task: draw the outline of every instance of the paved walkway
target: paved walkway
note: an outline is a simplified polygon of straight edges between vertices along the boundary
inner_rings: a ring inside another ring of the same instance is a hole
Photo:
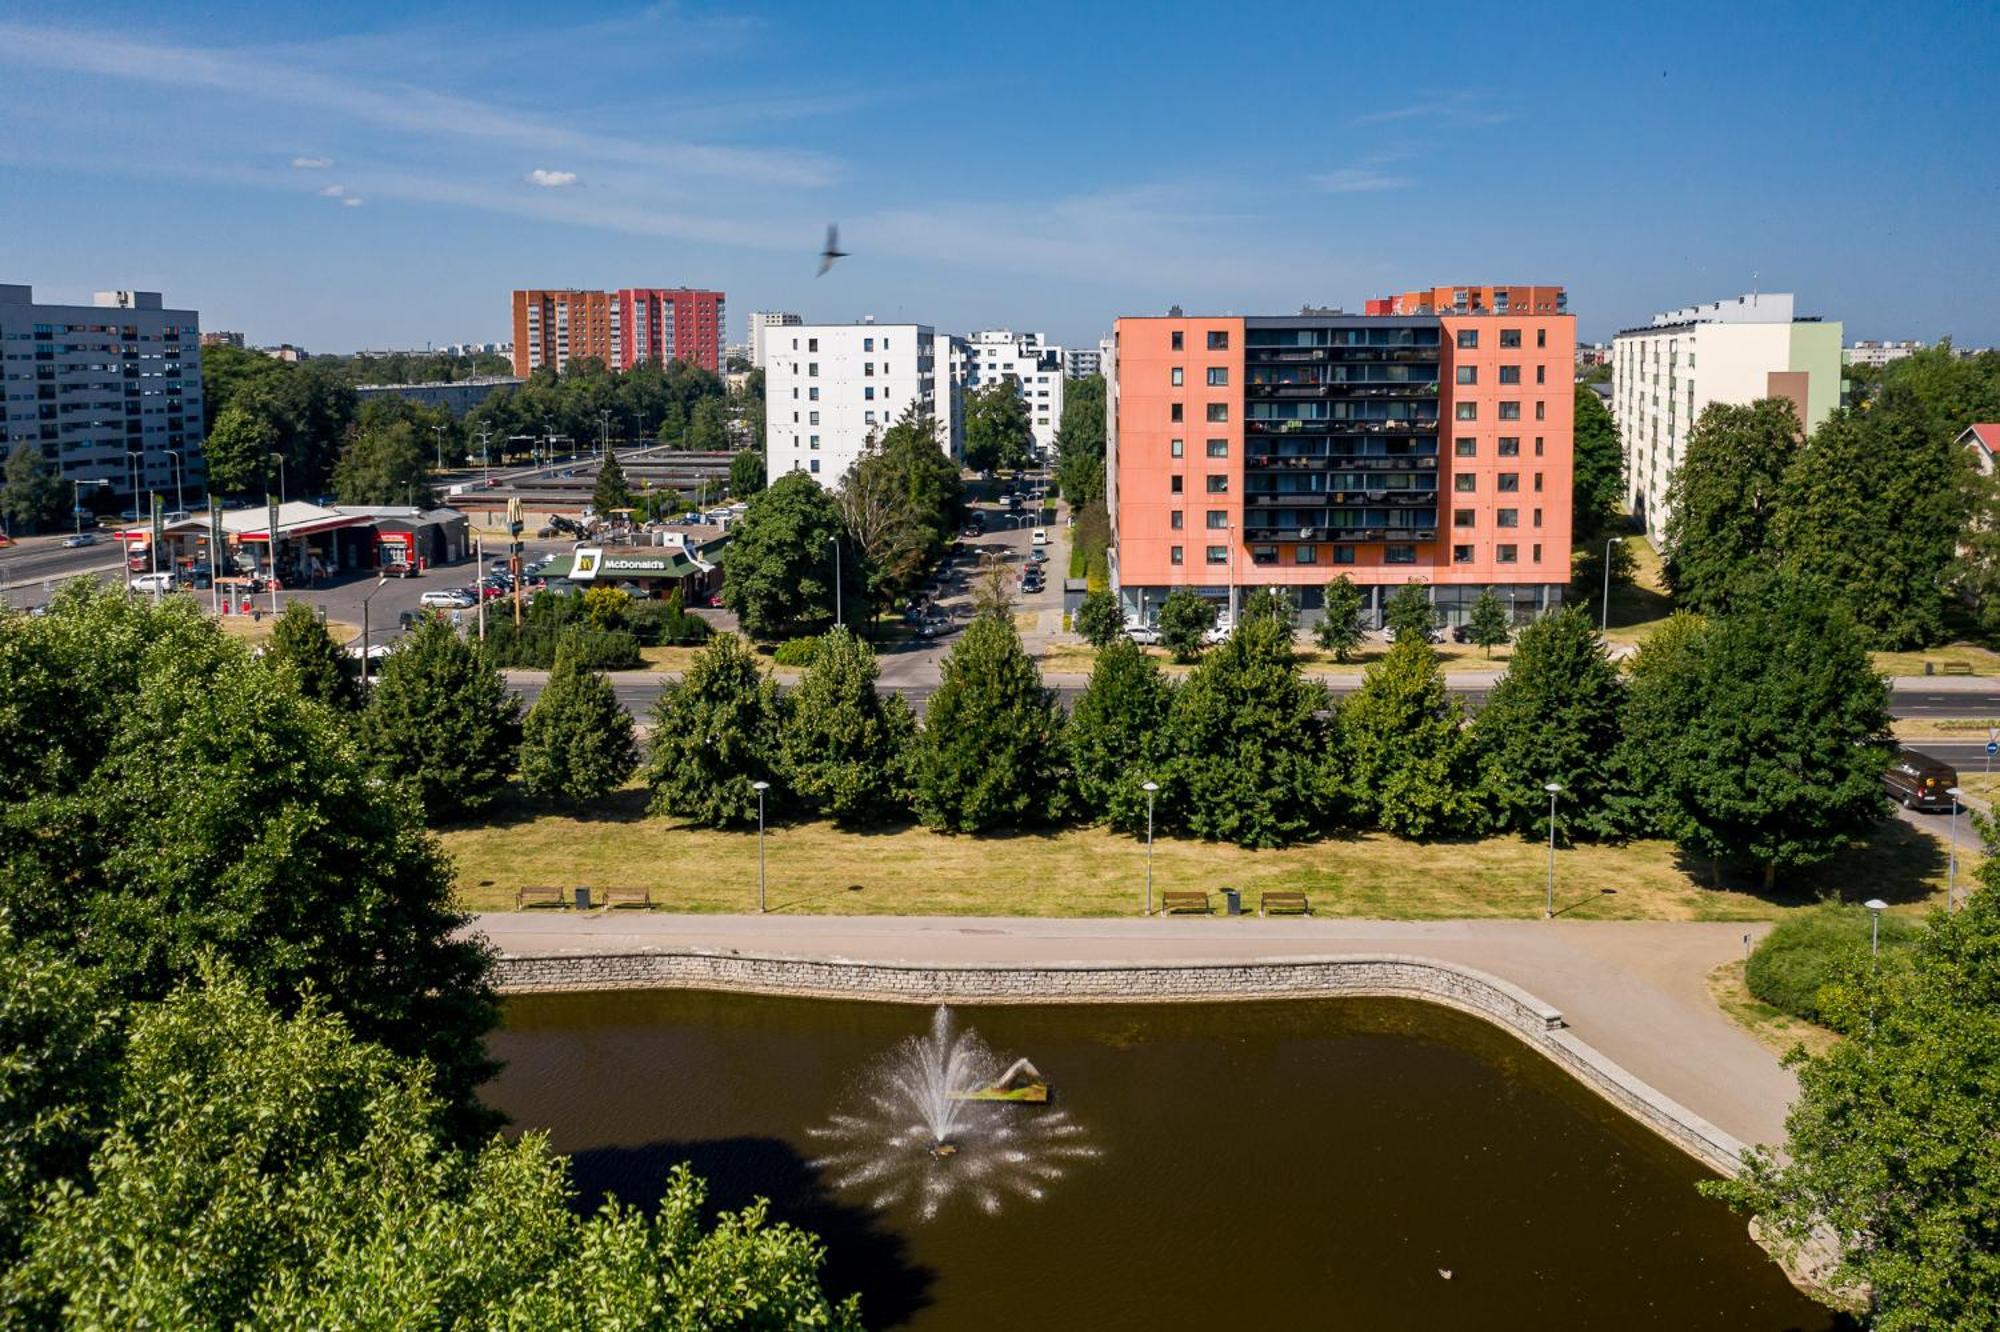
[[[1506,979],[1560,1009],[1576,1034],[1632,1073],[1745,1142],[1772,1144],[1782,1140],[1784,1112],[1798,1088],[1774,1056],[1720,1013],[1706,991],[1706,976],[1715,966],[1744,955],[1744,934],[1759,935],[1769,926],[1702,922],[1464,921],[1404,922],[1328,919],[1174,919],[1134,920],[951,917],[767,917],[724,915],[598,914],[581,915],[494,913],[477,916],[475,925],[504,953],[598,952],[680,947],[832,959],[932,964],[989,963],[1193,962],[1399,952],[1472,966]]]

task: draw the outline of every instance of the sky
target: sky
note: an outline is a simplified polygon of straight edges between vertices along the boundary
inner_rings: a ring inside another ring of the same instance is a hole
[[[1005,326],[1088,347],[1124,313],[1281,313],[1440,284],[1562,283],[1587,342],[1671,308],[1755,290],[1796,292],[1801,312],[1844,321],[1848,339],[1952,336],[1961,345],[2000,346],[2000,140],[1991,111],[2000,56],[2000,3],[1553,5],[1215,4],[834,4],[260,3],[0,2],[0,282],[31,282],[39,299],[87,301],[97,288],[157,289],[213,327],[324,352],[506,339],[513,287],[705,286],[726,291],[734,341],[752,309],[794,310],[810,321],[909,320],[956,332]],[[830,221],[852,255],[816,279],[816,255]]]

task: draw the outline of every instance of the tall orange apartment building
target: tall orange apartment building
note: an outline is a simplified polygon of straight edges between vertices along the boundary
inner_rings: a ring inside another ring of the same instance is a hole
[[[641,361],[684,360],[720,374],[727,304],[722,292],[682,288],[624,288],[615,292],[556,289],[515,290],[512,294],[513,359],[516,374],[524,377],[545,366],[563,370],[572,359],[597,358],[611,369],[628,369]]]
[[[1107,485],[1113,535],[1112,574],[1128,619],[1149,620],[1169,591],[1186,586],[1230,609],[1257,587],[1283,587],[1310,619],[1330,578],[1345,573],[1363,590],[1370,619],[1377,622],[1386,596],[1408,581],[1425,584],[1449,623],[1462,623],[1481,590],[1492,586],[1522,620],[1560,603],[1570,576],[1574,321],[1567,313],[1518,313],[1509,299],[1506,311],[1402,315],[1303,314],[1295,317],[1129,317],[1116,320],[1109,384]],[[1566,305],[1558,288],[1485,289],[1555,293],[1546,303]]]

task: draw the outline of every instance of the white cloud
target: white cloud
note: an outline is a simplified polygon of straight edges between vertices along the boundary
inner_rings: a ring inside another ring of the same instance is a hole
[[[561,188],[575,184],[578,178],[575,172],[550,170],[538,168],[528,172],[524,178],[525,183],[542,188]]]
[[[1413,187],[1417,182],[1411,177],[1391,174],[1368,167],[1350,167],[1310,176],[1307,181],[1319,190],[1338,193],[1387,191]]]
[[[365,201],[358,197],[349,196],[341,198],[341,202],[344,206],[352,208],[357,208],[362,206]]]
[[[320,189],[317,193],[322,197],[337,198],[345,195],[345,186],[340,184],[332,184]]]
[[[313,170],[330,168],[333,164],[333,159],[325,156],[296,156],[291,159],[291,166],[295,169],[306,169]]]
[[[1355,117],[1350,123],[1358,126],[1405,122],[1427,122],[1443,128],[1475,128],[1500,124],[1513,118],[1509,112],[1491,110],[1479,94],[1461,92],[1386,109]]]

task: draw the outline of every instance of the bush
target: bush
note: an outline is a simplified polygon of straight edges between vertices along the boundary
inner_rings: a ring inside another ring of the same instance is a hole
[[[683,609],[677,592],[665,601],[633,601],[623,611],[624,627],[634,634],[639,644],[646,646],[669,645],[699,645],[707,641],[713,629],[706,620]]]
[[[1746,967],[1746,985],[1754,997],[1793,1016],[1816,1022],[1826,1022],[1820,997],[1827,986],[1850,980],[1866,970],[1869,960],[1871,928],[1870,913],[1864,907],[1828,902],[1785,918],[1755,948]],[[1880,939],[1883,956],[1902,955],[1914,945],[1919,926],[1904,917],[1883,914]]]
[[[803,668],[812,666],[817,658],[822,641],[819,636],[808,636],[785,641],[779,644],[773,652],[773,662],[778,665]]]
[[[599,670],[634,669],[642,664],[637,636],[629,630],[595,631],[579,627],[525,624],[518,630],[509,622],[489,626],[483,650],[485,661],[498,668],[552,669],[560,646],[571,645],[578,654],[578,667]]]

